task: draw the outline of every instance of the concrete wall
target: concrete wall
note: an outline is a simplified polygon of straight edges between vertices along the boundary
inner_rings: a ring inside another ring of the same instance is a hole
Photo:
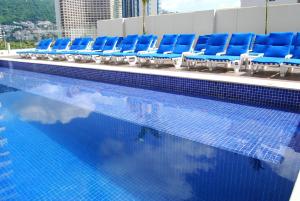
[[[250,7],[248,8],[224,9],[213,11],[214,10],[202,11],[188,13],[172,14],[146,17],[146,32],[155,34],[160,36],[166,33],[188,33],[203,34],[229,32],[229,33],[238,32],[245,32],[264,33],[265,29],[265,7]],[[292,4],[288,5],[270,6],[268,15],[269,21],[268,28],[269,32],[282,31],[289,31],[300,32],[300,4]],[[98,21],[98,35],[119,35],[136,34],[134,33],[142,34],[142,18],[137,17],[135,18],[130,18],[124,19],[123,25],[121,19],[112,20]]]
[[[101,20],[97,21],[97,35],[100,36],[123,36],[124,34],[124,19],[120,18],[121,19],[105,20]]]

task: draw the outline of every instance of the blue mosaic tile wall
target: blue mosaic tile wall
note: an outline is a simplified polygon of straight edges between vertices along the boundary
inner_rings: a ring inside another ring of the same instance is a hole
[[[142,74],[125,72],[80,68],[75,68],[55,65],[37,64],[22,62],[8,61],[0,60],[0,67],[11,67],[15,69],[62,76],[80,79],[102,82],[146,89],[198,97],[207,97],[230,101],[267,107],[275,107],[279,109],[284,109],[291,110],[295,112],[300,112],[300,91],[250,85],[202,80],[189,79],[183,78]]]

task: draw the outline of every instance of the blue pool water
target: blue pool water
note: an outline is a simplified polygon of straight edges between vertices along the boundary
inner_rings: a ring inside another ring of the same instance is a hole
[[[300,167],[300,114],[291,112],[202,98],[197,98],[107,84],[1,68],[0,75],[0,200],[45,200],[66,201],[81,200],[120,201],[282,201],[288,201]]]

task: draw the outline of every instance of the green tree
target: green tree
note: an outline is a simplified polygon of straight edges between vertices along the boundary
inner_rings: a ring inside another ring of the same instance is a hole
[[[147,33],[146,32],[145,21],[146,12],[146,8],[149,2],[149,0],[142,0],[143,8],[143,23],[142,21],[143,25],[142,24],[143,28],[143,34]]]
[[[11,24],[15,21],[17,22],[30,20],[31,21],[35,22],[40,20],[42,21],[47,20],[53,22],[55,22],[55,11],[54,0],[0,0],[0,24]]]

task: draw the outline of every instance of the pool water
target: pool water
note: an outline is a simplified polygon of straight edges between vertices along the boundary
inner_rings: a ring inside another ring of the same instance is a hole
[[[114,85],[2,68],[0,68],[0,200],[38,200],[73,201],[81,200],[120,201],[264,201],[288,201],[300,167],[300,114],[286,111],[203,98],[198,98]]]

